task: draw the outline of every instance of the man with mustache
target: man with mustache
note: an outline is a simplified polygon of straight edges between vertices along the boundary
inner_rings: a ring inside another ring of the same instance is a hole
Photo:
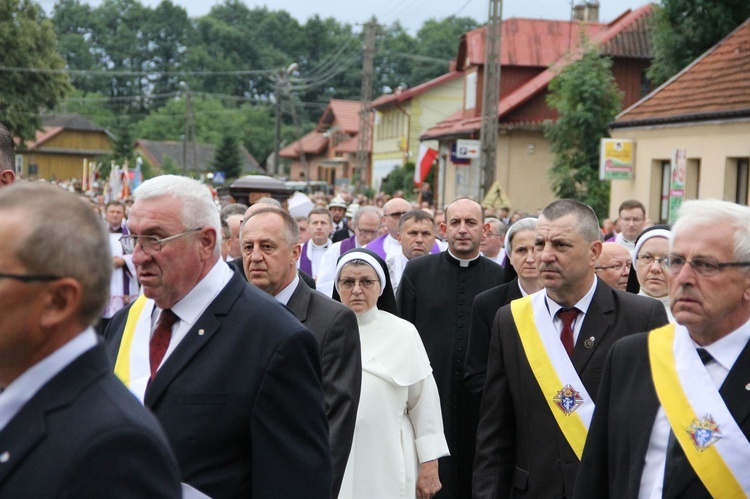
[[[746,472],[750,457],[750,285],[750,207],[714,200],[685,201],[672,228],[673,238],[664,270],[669,276],[670,306],[677,324],[626,338],[613,346],[605,366],[600,392],[575,491],[575,497],[663,497],[672,498],[747,497],[750,493],[750,475]]]
[[[452,456],[439,459],[440,477],[443,488],[435,498],[464,498],[471,494],[471,474],[479,406],[479,396],[468,391],[463,385],[464,366],[473,300],[476,295],[503,282],[503,268],[480,254],[479,247],[482,237],[489,229],[489,225],[484,223],[484,213],[480,204],[470,198],[461,198],[450,204],[446,210],[446,222],[442,224],[449,244],[448,250],[441,253],[414,258],[407,263],[398,289],[397,300],[400,316],[415,325],[421,336],[430,360],[439,390],[445,433]]]
[[[594,211],[587,205],[571,199],[562,199],[549,204],[542,211],[535,228],[534,253],[543,289],[501,308],[493,323],[477,441],[473,493],[474,498],[515,497],[569,497],[572,493],[606,354],[616,340],[626,335],[655,328],[668,323],[664,307],[657,301],[612,289],[595,276],[595,264],[601,252],[599,223]]]

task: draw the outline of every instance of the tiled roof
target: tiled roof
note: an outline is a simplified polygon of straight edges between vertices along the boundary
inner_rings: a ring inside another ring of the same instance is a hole
[[[319,154],[324,151],[328,144],[328,137],[318,131],[314,130],[305,135],[300,139],[294,141],[280,150],[280,156],[284,158],[295,159],[299,157],[300,141],[302,146],[302,150],[307,154]]]
[[[395,93],[383,95],[371,102],[371,107],[375,109],[396,102],[404,102],[433,88],[442,84],[453,80],[461,76],[464,73],[460,71],[452,71],[438,77],[411,88]]]
[[[354,136],[342,142],[335,147],[335,151],[339,153],[347,153],[356,154],[358,150],[359,140],[359,136]],[[369,151],[371,150],[371,146],[369,138],[368,138],[365,150]]]
[[[360,101],[353,101],[336,99],[332,99],[323,113],[318,123],[317,128],[318,132],[324,132],[336,121],[343,131],[349,134],[356,134],[359,129],[359,123]]]
[[[651,48],[639,37],[647,37],[647,32],[642,30],[647,26],[653,12],[653,4],[648,4],[635,10],[629,10],[606,26],[607,29],[598,33],[590,40],[596,44],[611,51],[616,49],[623,53],[640,54],[632,57],[643,57],[642,51],[647,47]],[[563,55],[551,66],[508,95],[501,95],[498,105],[498,115],[501,120],[522,105],[546,90],[548,85],[563,67],[579,59],[583,50],[579,47],[575,52]],[[436,139],[446,137],[455,137],[477,132],[481,129],[481,117],[474,117],[462,119],[456,114],[428,130],[420,136],[420,140]]]
[[[138,139],[135,146],[140,149],[150,163],[155,166],[161,167],[165,157],[171,159],[179,168],[183,168],[183,141],[157,141]],[[188,144],[187,151],[187,160],[188,166],[200,169],[209,169],[213,163],[217,146],[209,144]],[[240,147],[242,162],[242,171],[248,173],[261,171],[258,162],[244,147]]]
[[[685,121],[696,121],[726,116],[739,115],[750,116],[750,79],[748,75],[750,68],[750,18],[720,42],[660,87],[619,115],[612,126],[617,127],[647,123]]]
[[[99,126],[82,116],[74,114],[57,114],[53,115],[42,115],[42,125],[45,127],[62,127],[69,130],[90,131],[106,131],[103,127]]]

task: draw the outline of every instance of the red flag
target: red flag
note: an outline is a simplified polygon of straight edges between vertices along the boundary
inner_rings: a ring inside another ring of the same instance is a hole
[[[429,147],[425,144],[421,142],[419,149],[418,159],[415,167],[414,182],[415,186],[419,186],[423,183],[438,155],[438,151]]]

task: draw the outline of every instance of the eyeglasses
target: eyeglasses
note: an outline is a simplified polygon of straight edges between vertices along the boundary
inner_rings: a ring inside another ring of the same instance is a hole
[[[714,260],[705,258],[698,258],[691,261],[687,261],[682,257],[676,256],[666,257],[663,263],[664,268],[668,270],[671,274],[676,275],[680,273],[685,264],[689,264],[695,273],[704,277],[710,277],[716,275],[725,268],[730,267],[743,267],[750,266],[750,262],[718,262]]]
[[[504,237],[504,234],[492,233],[494,232],[489,232],[485,235],[488,237]]]
[[[655,257],[652,255],[647,254],[645,255],[641,255],[635,258],[637,261],[647,267],[652,265],[656,261],[660,266],[665,266],[669,258],[668,256]]]
[[[356,229],[360,234],[364,235],[368,235],[372,236],[377,235],[379,234],[379,230],[368,230],[360,228],[357,227]]]
[[[352,290],[357,283],[363,289],[368,290],[372,290],[379,281],[370,279],[363,279],[359,280],[349,279],[339,279],[338,282],[340,288],[348,290]]]
[[[5,278],[16,280],[22,282],[52,281],[53,280],[61,279],[61,277],[59,276],[47,274],[20,274],[4,273],[0,273],[0,279]]]
[[[406,212],[393,212],[389,214],[384,214],[384,216],[389,217],[395,220],[399,220]]]
[[[132,235],[122,236],[119,240],[124,251],[132,254],[135,250],[137,244],[140,244],[141,249],[148,255],[157,254],[161,252],[163,244],[170,241],[202,230],[202,228],[196,228],[191,230],[161,239],[155,236],[141,235]]]
[[[605,266],[603,266],[595,267],[595,270],[605,270],[612,269],[618,272],[622,271],[624,269],[630,270],[632,267],[632,263],[630,262],[626,262],[628,263]]]

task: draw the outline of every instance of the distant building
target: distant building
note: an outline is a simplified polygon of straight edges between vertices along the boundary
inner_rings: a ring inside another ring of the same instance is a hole
[[[171,162],[181,172],[183,168],[183,157],[187,161],[187,171],[191,172],[204,173],[212,172],[216,169],[213,164],[217,147],[210,144],[188,144],[186,150],[182,141],[156,141],[140,139],[136,141],[135,150],[151,168],[152,174],[156,175],[162,173],[165,162]],[[263,173],[258,162],[244,147],[240,146],[242,166],[242,175]]]

